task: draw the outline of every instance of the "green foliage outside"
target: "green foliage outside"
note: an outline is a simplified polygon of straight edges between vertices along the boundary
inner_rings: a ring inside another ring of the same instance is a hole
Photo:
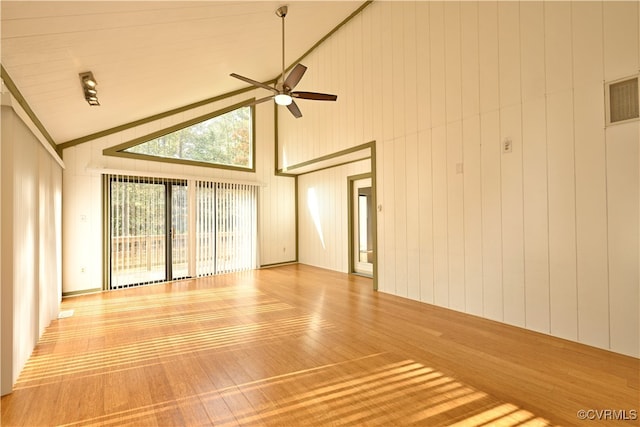
[[[111,235],[116,237],[125,236],[164,235],[165,225],[165,184],[152,184],[144,182],[130,182],[113,180],[111,184]]]
[[[172,159],[186,160],[231,166],[251,168],[252,162],[251,107],[243,107],[227,113],[138,145],[129,148],[123,151],[133,153]]]

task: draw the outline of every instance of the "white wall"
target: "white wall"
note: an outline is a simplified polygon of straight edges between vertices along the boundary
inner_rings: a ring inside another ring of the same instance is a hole
[[[338,103],[299,102],[305,116],[297,121],[283,114],[279,118],[280,163],[296,164],[372,140],[377,141],[377,199],[383,209],[378,218],[378,278],[380,290],[634,356],[640,356],[639,150],[640,126],[638,121],[605,128],[603,82],[639,73],[640,67],[639,2],[390,2],[376,1],[301,62],[310,68],[298,89],[338,93]],[[501,153],[502,143],[508,137],[513,143],[512,153]],[[305,186],[320,185],[325,178],[310,176]],[[329,248],[342,258],[342,247]],[[338,270],[343,261],[333,262]]]
[[[1,391],[2,395],[9,393],[18,376],[44,330],[57,315],[61,296],[61,224],[62,168],[10,106],[2,105],[2,156],[2,246],[1,250],[2,294],[2,378]]]
[[[349,260],[348,248],[349,244],[348,221],[348,177],[370,172],[370,160],[360,161],[304,175],[298,176],[299,262],[323,268],[344,272],[348,272]],[[318,223],[317,227],[315,217]]]
[[[267,103],[256,106],[256,173],[130,159],[103,155],[103,150],[208,113],[219,110],[247,99],[254,95],[245,93],[162,119],[67,148],[63,152],[66,168],[64,172],[63,247],[63,293],[67,294],[102,289],[102,208],[101,169],[125,171],[131,174],[157,173],[171,176],[203,177],[259,183],[262,187],[259,196],[259,224],[260,264],[264,265],[295,261],[295,182],[292,178],[275,176],[274,123],[273,105]]]

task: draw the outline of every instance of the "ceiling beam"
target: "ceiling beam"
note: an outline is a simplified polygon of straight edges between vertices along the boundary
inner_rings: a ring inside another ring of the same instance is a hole
[[[3,66],[0,63],[0,76],[9,91],[42,135],[55,151],[61,156],[61,149],[56,144],[54,140],[33,111]]]

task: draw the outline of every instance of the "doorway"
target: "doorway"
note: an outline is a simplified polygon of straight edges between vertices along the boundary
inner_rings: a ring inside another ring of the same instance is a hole
[[[350,177],[350,238],[350,269],[352,273],[373,277],[375,253],[374,236],[374,230],[372,182],[370,175],[365,175],[368,177]]]

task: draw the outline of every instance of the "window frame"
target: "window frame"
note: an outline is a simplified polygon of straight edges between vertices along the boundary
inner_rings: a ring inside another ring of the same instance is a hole
[[[203,115],[134,139],[103,150],[103,155],[158,162],[197,166],[211,168],[231,170],[255,173],[256,168],[255,105],[251,104],[256,98],[252,98],[236,104],[231,105],[222,109]],[[161,137],[211,119],[245,107],[250,107],[250,130],[251,134],[250,149],[250,165],[247,167],[241,166],[227,165],[220,163],[212,163],[194,160],[180,159],[143,154],[125,151],[130,148]]]

